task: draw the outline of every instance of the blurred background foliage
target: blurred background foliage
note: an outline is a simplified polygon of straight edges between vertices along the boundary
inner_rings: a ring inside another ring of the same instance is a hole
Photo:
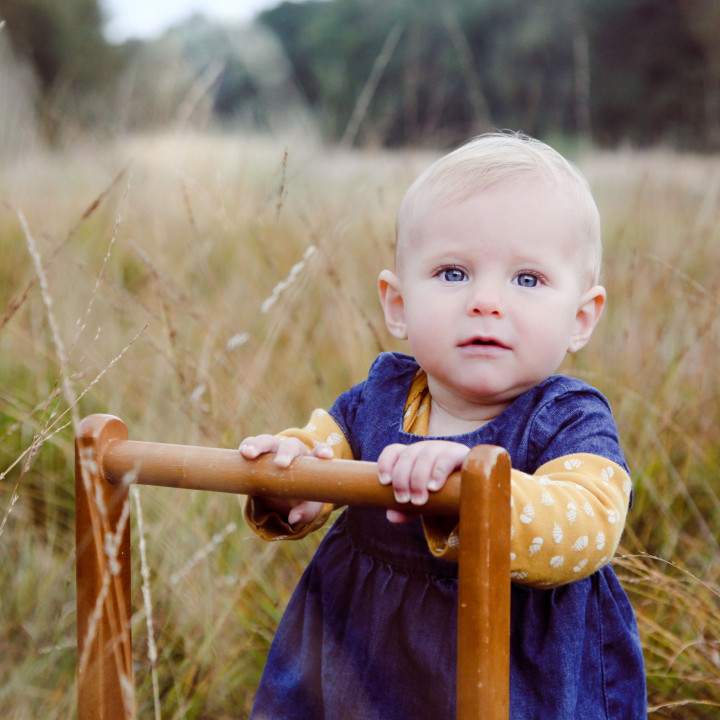
[[[616,568],[635,605],[647,664],[650,718],[708,720],[720,717],[720,374],[716,371],[720,347],[720,169],[720,0],[313,0],[279,3],[250,23],[223,26],[198,16],[149,41],[107,42],[100,0],[0,0],[0,223],[0,551],[0,717],[11,720],[74,717],[76,706],[72,413],[110,411],[127,420],[133,438],[233,448],[244,435],[297,424],[364,375],[372,356],[389,345],[377,307],[375,276],[391,260],[395,210],[408,183],[444,148],[491,127],[520,129],[547,140],[576,160],[591,181],[603,216],[609,305],[590,351],[569,358],[564,369],[598,386],[611,400],[636,485],[635,503]],[[246,716],[281,609],[319,538],[296,544],[263,544],[241,523],[238,499],[205,492],[169,499],[162,489],[142,488],[153,602],[148,608],[140,594],[138,553],[134,550],[133,624],[138,716],[221,720]],[[160,700],[153,695],[149,626],[157,638]],[[304,269],[289,288],[284,281],[302,257]],[[262,309],[281,287],[286,288],[270,311]],[[134,548],[142,533],[133,519]]]
[[[37,81],[36,106],[43,137],[55,141],[72,131],[143,130],[174,124],[240,124],[258,129],[312,120],[325,140],[368,146],[448,145],[490,128],[508,127],[546,138],[571,137],[609,148],[628,142],[641,147],[662,144],[678,149],[706,150],[720,148],[720,3],[712,0],[453,0],[313,0],[281,3],[261,14],[254,23],[227,27],[197,16],[155,40],[111,45],[103,37],[103,16],[97,0],[0,0],[0,17],[4,18],[16,62],[32,68]]]

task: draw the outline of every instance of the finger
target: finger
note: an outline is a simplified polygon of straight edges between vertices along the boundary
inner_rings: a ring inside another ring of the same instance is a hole
[[[255,459],[260,455],[269,452],[274,452],[278,444],[279,440],[274,436],[265,434],[257,436],[251,436],[244,439],[239,446],[240,453],[247,459]]]
[[[429,498],[428,487],[436,461],[436,457],[431,448],[425,448],[418,453],[413,462],[409,477],[410,489],[410,500],[412,504],[417,506],[425,504]]]
[[[323,459],[334,459],[334,453],[332,448],[329,444],[325,443],[319,443],[313,448],[312,455],[316,457]]]
[[[392,509],[387,509],[386,514],[387,520],[394,524],[405,524],[417,516],[409,513]]]
[[[428,483],[427,489],[434,492],[441,489],[450,475],[461,467],[463,462],[470,449],[464,445],[456,444],[446,452],[438,456],[435,460]]]
[[[390,485],[393,481],[393,473],[395,465],[401,453],[407,450],[407,446],[400,444],[393,444],[385,447],[381,453],[377,461],[379,481],[384,485]]]
[[[398,503],[408,503],[411,499],[411,474],[413,470],[415,452],[412,446],[404,447],[397,458],[392,469],[392,486],[395,498]]]
[[[274,463],[281,467],[288,467],[294,459],[300,456],[308,455],[310,451],[299,439],[291,437],[281,437],[277,448]]]
[[[256,446],[251,439],[246,439],[240,445],[238,449],[242,456],[248,459],[254,459],[258,457],[259,453]]]
[[[315,519],[319,514],[323,507],[323,503],[311,501],[303,501],[290,510],[288,517],[288,521],[290,525],[294,525],[298,523],[306,524]]]

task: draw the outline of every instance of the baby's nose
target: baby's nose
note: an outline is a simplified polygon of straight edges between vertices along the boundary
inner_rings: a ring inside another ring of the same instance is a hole
[[[499,288],[488,284],[482,284],[474,288],[470,298],[469,307],[470,314],[475,315],[492,315],[501,316],[504,314],[502,293]]]

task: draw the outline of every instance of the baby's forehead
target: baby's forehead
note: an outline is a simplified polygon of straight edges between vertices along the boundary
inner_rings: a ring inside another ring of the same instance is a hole
[[[542,210],[550,210],[566,216],[571,222],[578,213],[574,203],[570,202],[567,190],[561,183],[543,176],[529,174],[515,178],[505,178],[501,181],[478,185],[466,184],[454,186],[430,183],[413,188],[413,192],[406,197],[401,206],[397,221],[397,242],[399,246],[409,241],[422,231],[424,224],[429,217],[454,212],[462,205],[485,201],[490,196],[508,198],[511,202],[503,202],[503,207],[508,215],[515,212],[515,208],[522,208],[525,213],[530,212],[524,200],[528,193],[540,190],[546,197],[546,206]]]
[[[401,270],[405,257],[425,234],[423,230],[430,218],[436,219],[444,214],[455,212],[460,205],[473,204],[473,200],[486,201],[491,195],[494,200],[502,197],[503,202],[497,203],[511,220],[516,210],[525,216],[533,212],[532,205],[526,204],[526,195],[539,189],[544,197],[541,212],[555,214],[568,224],[572,239],[568,251],[576,249],[589,274],[596,278],[598,273],[601,252],[599,230],[599,220],[592,196],[581,197],[577,189],[573,189],[572,184],[544,174],[527,173],[520,176],[478,186],[468,185],[452,187],[435,183],[428,183],[413,188],[413,193],[405,199],[398,215],[397,225],[395,262],[397,270]]]
[[[523,194],[540,187],[561,196],[587,190],[583,187],[579,188],[575,178],[540,167],[524,168],[520,169],[506,168],[492,172],[480,168],[472,169],[451,166],[435,173],[427,173],[419,177],[408,190],[400,209],[400,214],[403,215],[403,205],[410,213],[420,211],[424,208],[440,210],[475,197],[480,197],[489,192],[498,193],[507,193],[517,197],[518,202],[522,202]]]

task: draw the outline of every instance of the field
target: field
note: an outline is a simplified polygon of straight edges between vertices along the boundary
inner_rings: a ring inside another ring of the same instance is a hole
[[[90,412],[111,412],[127,422],[132,439],[235,448],[244,435],[300,424],[314,407],[327,407],[339,392],[363,378],[369,363],[380,349],[401,349],[384,330],[374,287],[379,270],[391,264],[394,214],[406,185],[433,156],[432,152],[330,151],[304,139],[177,134],[132,138],[44,153],[0,166],[0,454],[0,715],[9,720],[71,718],[75,712],[75,645],[73,425]],[[714,718],[720,716],[720,367],[720,173],[716,159],[626,150],[575,156],[593,185],[604,222],[608,308],[590,345],[563,368],[599,387],[612,402],[635,483],[635,501],[616,568],[635,606],[646,656],[651,718]],[[286,599],[319,538],[295,544],[263,544],[243,525],[240,497],[144,488],[133,494],[133,544],[147,543],[146,602],[138,552],[134,552],[133,627],[138,718],[246,718],[266,652]],[[150,661],[149,639],[157,645],[157,659]]]

